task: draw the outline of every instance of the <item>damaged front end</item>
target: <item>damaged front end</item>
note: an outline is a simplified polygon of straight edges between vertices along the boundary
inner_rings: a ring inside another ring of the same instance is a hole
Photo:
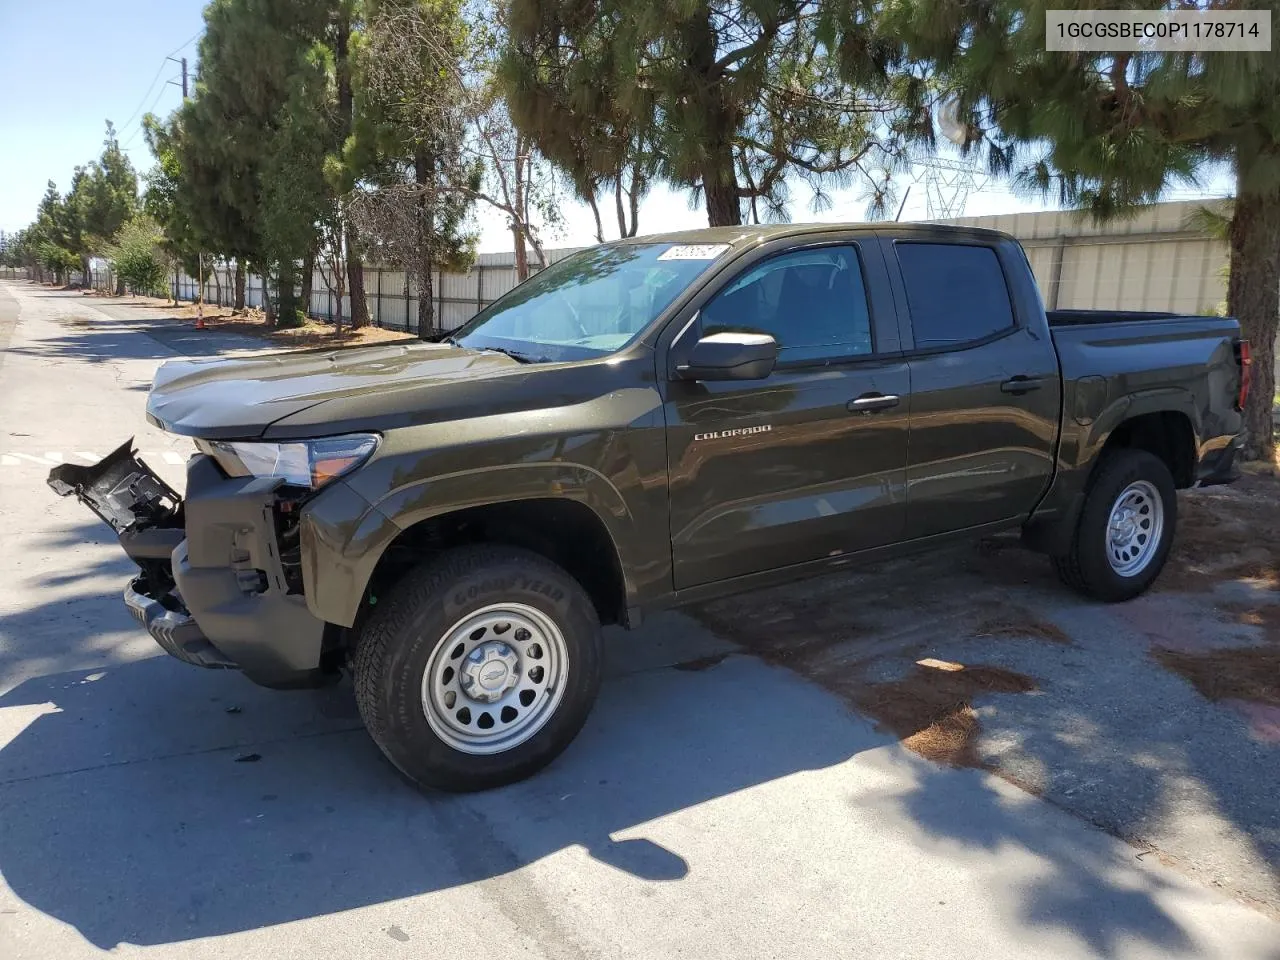
[[[174,576],[173,555],[186,539],[184,499],[139,459],[131,438],[95,465],[62,464],[51,470],[47,483],[60,496],[74,495],[114,530],[124,551],[140,567],[140,574],[128,583],[123,598],[131,613],[166,652],[185,663],[212,668],[234,668],[238,667],[207,639],[181,599]]]
[[[61,496],[75,495],[115,531],[124,550],[140,569],[123,593],[128,609],[165,651],[188,664],[214,668],[238,668],[255,683],[272,687],[314,686],[333,680],[333,667],[322,668],[327,626],[308,609],[302,581],[298,539],[299,509],[308,494],[276,476],[232,475],[206,453],[194,453],[188,462],[184,499],[139,459],[130,440],[97,464],[86,466],[64,464],[53,469],[47,482]]]

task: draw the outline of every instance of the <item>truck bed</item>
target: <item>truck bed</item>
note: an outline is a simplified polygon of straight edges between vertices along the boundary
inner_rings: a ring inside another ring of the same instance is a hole
[[[1164,312],[1069,309],[1045,311],[1051,327],[1108,324],[1112,323],[1145,322],[1164,320],[1190,320],[1203,321],[1224,319],[1216,316],[1188,315]]]

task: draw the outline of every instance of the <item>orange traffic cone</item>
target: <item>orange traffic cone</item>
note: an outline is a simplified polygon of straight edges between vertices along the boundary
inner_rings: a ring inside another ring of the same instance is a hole
[[[197,301],[197,313],[195,329],[200,330],[205,330],[206,326],[204,322],[202,306],[203,307],[202,301]]]

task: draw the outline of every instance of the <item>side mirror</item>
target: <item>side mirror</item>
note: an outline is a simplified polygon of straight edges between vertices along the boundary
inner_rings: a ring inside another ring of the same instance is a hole
[[[710,381],[765,379],[774,370],[779,346],[773,337],[766,334],[738,332],[722,332],[704,336],[693,345],[686,362],[677,367],[676,372],[680,379]]]

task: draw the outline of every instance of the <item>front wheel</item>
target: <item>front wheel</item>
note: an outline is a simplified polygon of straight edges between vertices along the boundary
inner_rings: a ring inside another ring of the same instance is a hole
[[[1068,553],[1053,558],[1061,581],[1094,599],[1110,602],[1126,601],[1144,592],[1154,582],[1167,560],[1176,527],[1177,501],[1172,475],[1163,461],[1144,450],[1123,449],[1107,454],[1091,482]]]
[[[451,551],[407,574],[378,606],[359,636],[354,663],[356,697],[362,718],[373,740],[400,771],[420,786],[457,791],[485,789],[524,779],[557,757],[579,732],[594,702],[600,682],[600,622],[588,595],[565,571],[539,555],[515,548],[476,546]]]

